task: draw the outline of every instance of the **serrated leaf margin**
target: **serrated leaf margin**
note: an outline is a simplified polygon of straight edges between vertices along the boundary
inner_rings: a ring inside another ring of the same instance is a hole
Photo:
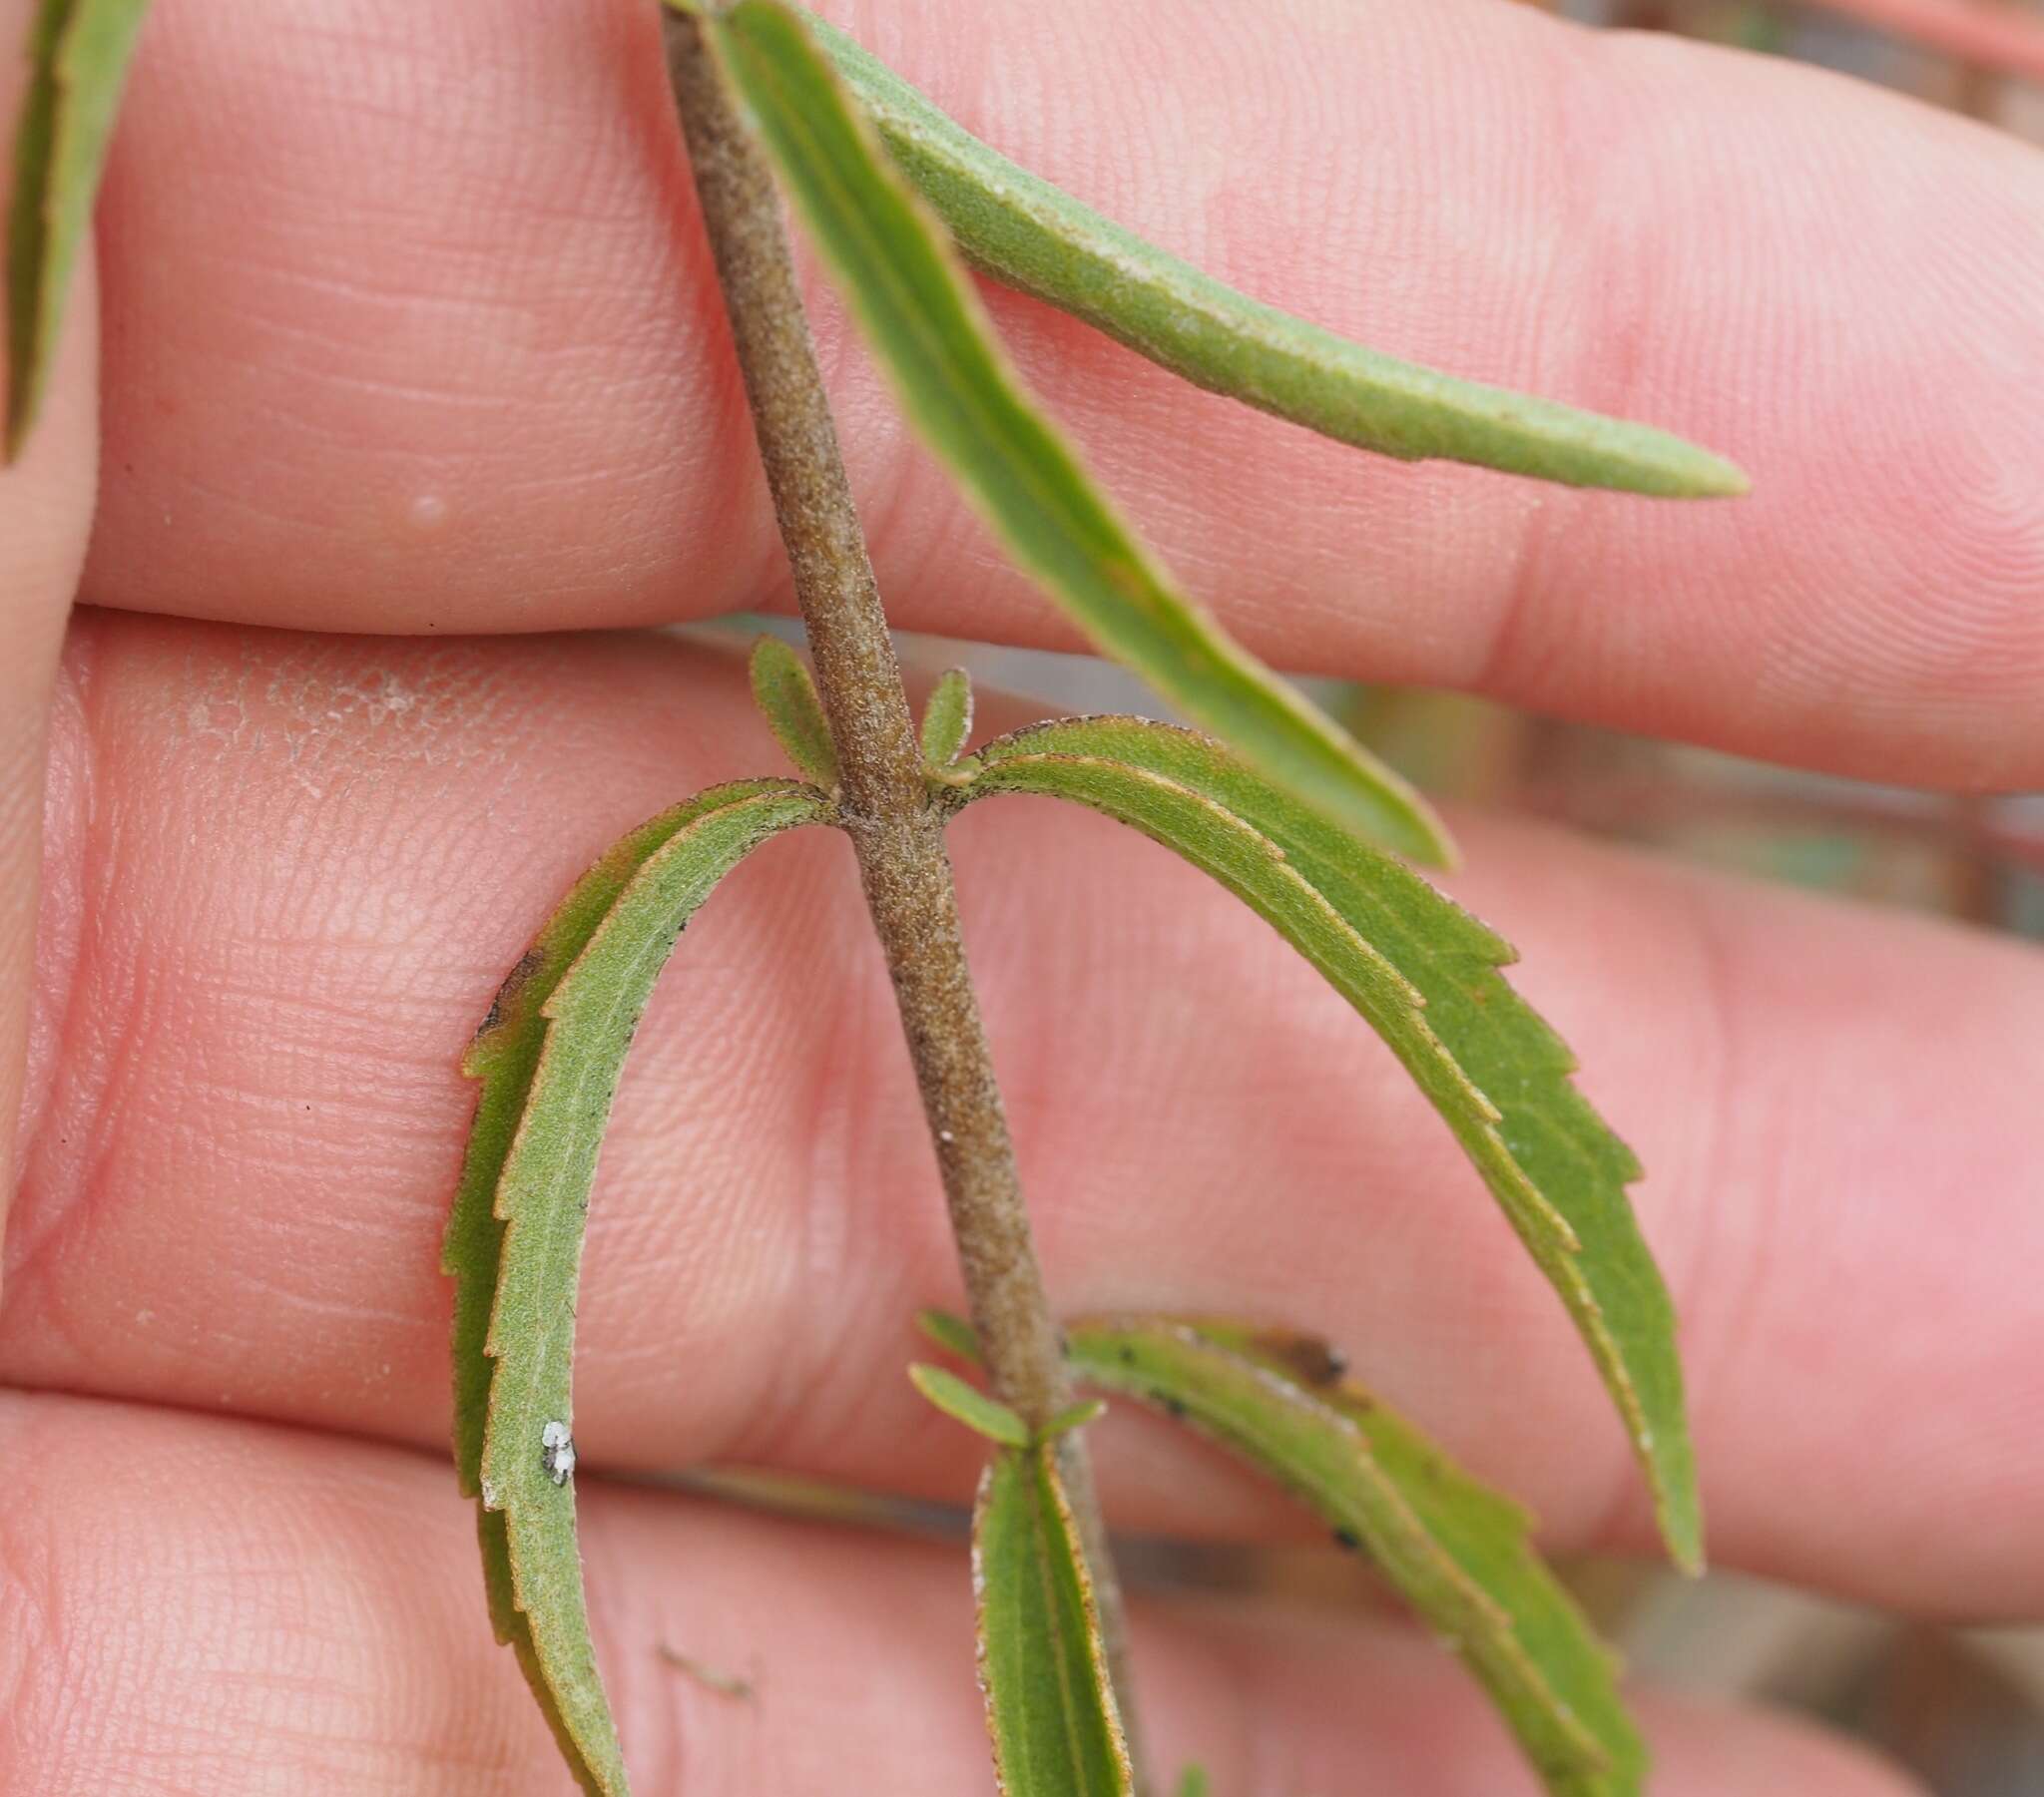
[[[589,1639],[582,1597],[571,1485],[556,1487],[556,1586],[565,1592],[562,1625],[534,1625],[532,1544],[520,1542],[520,1517],[510,1512],[512,1482],[491,1474],[501,1451],[494,1432],[503,1344],[500,1315],[512,1223],[499,1209],[521,1147],[533,1138],[534,1096],[558,1028],[554,1004],[630,893],[669,856],[685,852],[693,829],[751,806],[761,808],[756,832],[676,917],[644,979],[639,1008],[688,915],[736,860],[780,830],[835,817],[828,795],[791,780],[760,780],[712,788],[630,832],[578,880],[501,987],[463,1060],[463,1072],[482,1085],[442,1252],[442,1267],[454,1280],[454,1457],[461,1490],[478,1501],[478,1537],[493,1627],[500,1641],[512,1646],[577,1782],[595,1797],[621,1797],[629,1789]],[[569,1315],[554,1344],[564,1356],[572,1350],[572,1301],[580,1248],[580,1223],[561,1289]],[[599,1146],[611,1095],[606,1091],[593,1130]],[[565,1431],[573,1420],[565,1397],[557,1418]],[[543,1466],[538,1439],[528,1444],[532,1463]],[[628,1026],[616,1053],[620,1062],[631,1037]]]

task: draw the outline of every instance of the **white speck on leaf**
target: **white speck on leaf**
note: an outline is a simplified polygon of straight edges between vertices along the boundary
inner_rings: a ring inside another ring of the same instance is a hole
[[[571,1432],[565,1422],[551,1421],[544,1425],[541,1437],[542,1458],[544,1469],[551,1482],[558,1487],[564,1485],[575,1470],[577,1457]]]

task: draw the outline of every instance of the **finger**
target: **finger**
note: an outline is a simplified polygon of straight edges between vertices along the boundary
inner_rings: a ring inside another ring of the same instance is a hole
[[[571,879],[615,833],[694,788],[776,764],[735,665],[703,651],[622,638],[407,647],[103,617],[77,634],[92,804],[52,818],[53,945],[39,1002],[59,1043],[12,1237],[0,1377],[444,1441],[447,1293],[436,1250],[475,1094],[453,1069],[493,990]],[[2031,1288],[2044,1241],[2026,1114],[2044,1073],[2044,957],[1985,937],[1709,882],[1530,831],[1475,831],[1467,895],[1528,952],[1521,983],[1584,1056],[1587,1089],[1654,1169],[1636,1197],[1679,1296],[1718,1558],[1897,1602],[2018,1614],[2043,1602],[2044,1321]],[[1442,1127],[1362,1024],[1260,922],[1155,846],[1075,809],[1011,802],[974,809],[953,832],[966,921],[1051,1286],[1061,1308],[1232,1311],[1320,1329],[1346,1344],[1360,1376],[1541,1512],[1560,1542],[1649,1542],[1620,1431],[1565,1318]],[[913,1308],[956,1299],[956,1273],[897,1022],[845,845],[818,831],[765,849],[694,924],[641,1032],[604,1154],[580,1310],[577,1433],[593,1464],[767,1463],[874,1483],[955,1492],[965,1446],[906,1386]],[[1125,1515],[1170,1528],[1244,1526],[1228,1495],[1142,1436],[1110,1457]],[[1784,1501],[1838,1490],[1850,1506]]]
[[[1407,0],[1362,19],[1335,0],[1241,8],[1190,28],[1176,7],[1015,6],[864,8],[833,9],[998,146],[1255,292],[1403,354],[1680,427],[1749,462],[1761,491],[1741,507],[1679,507],[1549,492],[1481,473],[1375,463],[1195,393],[1028,303],[998,306],[1023,355],[1124,500],[1200,591],[1279,664],[1485,687],[1526,703],[1866,772],[1967,785],[2035,784],[2044,757],[2040,411],[2017,371],[2036,366],[2044,168],[2033,151],[1825,77],[1684,47],[1592,39],[1520,7]],[[144,49],[108,199],[112,450],[91,584],[110,603],[269,624],[441,632],[636,622],[752,606],[778,586],[778,565],[684,188],[648,7],[444,6],[391,23],[353,9],[190,0],[161,7]],[[826,313],[822,323],[855,473],[904,624],[1017,640],[1068,640],[1019,581],[999,571]]]
[[[96,310],[89,255],[76,280],[40,422],[16,463],[0,470],[0,1225],[4,1225],[7,1198],[18,1182],[17,1133],[25,1106],[26,1039],[35,942],[47,718],[52,681],[85,551],[92,513],[97,445]],[[0,70],[0,142],[12,143],[28,71],[26,61],[9,59]],[[11,44],[25,39],[35,9],[21,0],[0,6],[0,30]]]
[[[0,1592],[12,1700],[0,1729],[0,1773],[9,1789],[85,1797],[153,1778],[152,1789],[240,1797],[271,1792],[513,1797],[569,1787],[511,1657],[490,1640],[469,1520],[446,1468],[388,1450],[264,1428],[69,1400],[1,1398],[0,1413],[23,1468],[0,1526],[11,1576]],[[634,1777],[646,1789],[700,1792],[969,1790],[987,1782],[964,1552],[800,1525],[588,1484],[579,1495],[598,1647]],[[1377,1784],[1415,1794],[1533,1788],[1449,1658],[1387,1627],[1351,1631],[1157,1615],[1137,1630],[1141,1674],[1164,1765],[1199,1756],[1219,1789],[1254,1797]],[[1837,1745],[1754,1718],[1669,1710],[1662,1722],[1663,1793],[1789,1788],[1819,1797],[1894,1797],[1904,1783]],[[673,1663],[678,1657],[749,1688],[734,1696]]]
[[[1374,461],[1186,388],[1084,329],[1012,298],[997,304],[1022,359],[1112,487],[1198,593],[1279,666],[1486,689],[1527,704],[1828,766],[1938,784],[2020,787],[2043,779],[2044,410],[2032,372],[2044,356],[2044,159],[2013,141],[1806,70],[1640,39],[1600,39],[1494,0],[1391,0],[1365,14],[1335,0],[1213,9],[1089,4],[862,6],[829,9],[1000,148],[1260,296],[1402,355],[1681,429],[1747,464],[1753,500],[1704,508],[1554,491],[1480,472]],[[648,6],[444,5],[393,24],[371,5],[166,0],[145,43],[107,197],[110,465],[90,584],[108,604],[291,626],[436,633],[643,622],[774,603],[782,576],[686,186]],[[849,457],[898,623],[987,639],[1070,642],[1023,581],[1004,570],[825,306],[819,321]]]

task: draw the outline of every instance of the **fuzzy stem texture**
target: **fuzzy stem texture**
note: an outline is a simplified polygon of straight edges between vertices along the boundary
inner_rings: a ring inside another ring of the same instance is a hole
[[[769,167],[719,71],[698,20],[667,12],[668,66],[758,440],[840,768],[840,819],[853,845],[870,914],[888,965],[938,1162],[969,1304],[994,1392],[1038,1428],[1072,1404],[1072,1386],[1034,1252],[1010,1134],[963,949],[942,816],[929,791],[914,725],[817,367]],[[1121,1600],[1084,1447],[1074,1431],[1060,1438],[1061,1469],[1088,1557],[1132,1756],[1137,1747]]]

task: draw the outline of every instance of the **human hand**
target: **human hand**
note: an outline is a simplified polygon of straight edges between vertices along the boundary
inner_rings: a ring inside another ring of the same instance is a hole
[[[447,1302],[435,1251],[473,1096],[453,1066],[499,979],[568,880],[625,825],[704,784],[774,762],[729,661],[673,641],[510,633],[665,621],[779,600],[780,568],[697,239],[648,7],[380,9],[163,0],[145,42],[103,208],[97,447],[91,291],[82,292],[49,418],[1,493],[0,785],[2,1064],[24,1087],[0,1339],[15,1490],[0,1519],[0,1788],[30,1792],[556,1792],[565,1777],[482,1608],[466,1510],[444,1465]],[[1151,538],[1257,650],[1280,665],[1438,683],[1842,770],[1963,788],[2044,784],[2044,411],[2035,402],[2044,165],[2019,145],[1805,72],[1647,41],[1586,39],[1492,0],[1195,9],[1053,5],[833,13],[995,144],[1253,291],[1399,353],[1672,426],[1743,461],[1758,493],[1737,507],[1672,507],[1367,460],[1193,392],[1025,300],[993,296],[1018,355]],[[2021,1122],[2044,1073],[2044,977],[2034,950],[1714,882],[1506,824],[1470,824],[1464,895],[1527,949],[1522,981],[1585,1057],[1585,1082],[1652,1169],[1637,1197],[1681,1305],[1718,1560],[1940,1615],[2044,1612],[2038,1181]],[[606,1486],[603,1471],[736,1462],[957,1498],[972,1455],[907,1389],[908,1311],[953,1290],[950,1251],[888,995],[841,851],[797,839],[762,855],[692,935],[639,1041],[593,1213],[576,1415],[592,1597],[628,1751],[648,1790],[955,1789],[987,1778],[958,1557]],[[1053,1289],[1070,1308],[1247,1309],[1325,1330],[1480,1472],[1533,1501],[1558,1547],[1651,1545],[1628,1456],[1580,1347],[1441,1129],[1340,1003],[1219,892],[1105,823],[1018,807],[956,829],[964,907]],[[1450,1664],[1392,1626],[1212,1614],[1181,1602],[1142,1616],[1137,1652],[1165,1762],[1198,1754],[1223,1792],[1505,1790],[1525,1776]],[[896,622],[1007,641],[1068,641],[917,456],[827,304],[822,348]],[[1763,1720],[1650,1707],[1665,1792],[1896,1790],[1892,1777]],[[1281,1531],[1283,1515],[1137,1417],[1099,1432],[1115,1515],[1160,1530]],[[678,1677],[660,1645],[757,1677],[749,1706]],[[46,713],[49,798],[34,985],[29,900]]]

